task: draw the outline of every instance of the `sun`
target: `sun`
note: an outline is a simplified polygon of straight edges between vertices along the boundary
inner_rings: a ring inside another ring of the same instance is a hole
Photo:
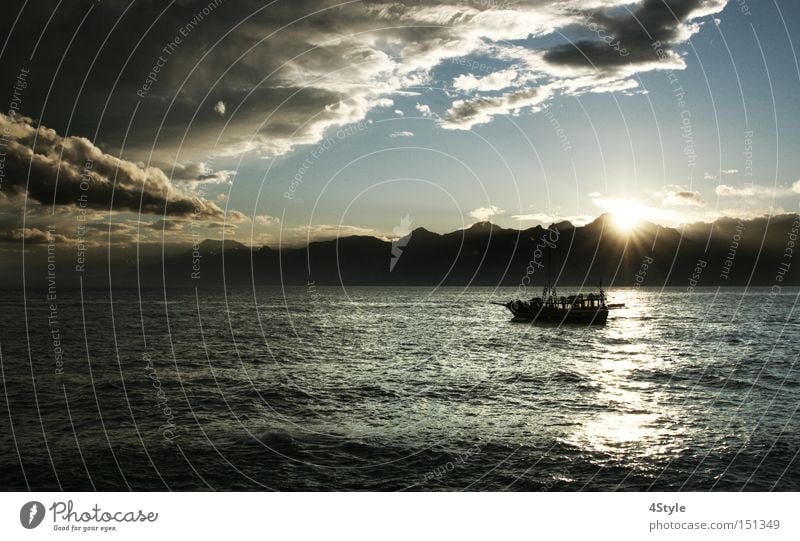
[[[621,212],[614,212],[613,217],[615,224],[618,228],[624,231],[632,231],[641,220],[639,216],[632,214]]]
[[[611,214],[615,224],[618,229],[623,232],[629,232],[634,231],[641,222],[647,219],[652,210],[638,200],[632,199],[621,199],[617,200],[604,200],[604,206]]]

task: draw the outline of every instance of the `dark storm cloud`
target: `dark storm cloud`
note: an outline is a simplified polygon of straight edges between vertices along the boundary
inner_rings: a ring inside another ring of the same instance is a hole
[[[31,118],[14,115],[10,116],[0,113],[0,131],[5,134],[4,188],[44,204],[66,205],[85,208],[163,214],[175,216],[193,216],[203,219],[222,219],[226,214],[215,203],[183,192],[174,187],[161,169],[141,166],[105,153],[83,137],[62,137],[53,130],[43,127],[37,129]],[[228,219],[240,220],[242,215],[235,211]]]
[[[316,141],[324,128],[357,120],[379,101],[371,88],[364,86],[390,66],[384,53],[349,35],[375,25],[381,14],[360,2],[335,2],[331,0],[281,1],[269,4],[254,0],[236,1],[193,0],[169,3],[151,0],[130,3],[78,1],[59,5],[54,1],[27,2],[11,37],[16,54],[0,57],[0,73],[9,80],[23,67],[30,68],[30,81],[20,109],[63,134],[80,134],[112,153],[117,153],[127,132],[126,148],[146,160],[153,149],[159,161],[173,163],[181,146],[181,163],[201,161],[210,153],[257,149],[269,154],[282,154],[295,144]],[[3,24],[8,30],[16,14],[13,6],[3,6]],[[31,63],[26,60],[52,16]],[[213,110],[220,100],[226,104],[225,119]]]
[[[524,91],[526,83],[541,75],[554,76],[547,66],[586,65],[584,53],[598,66],[632,65],[653,59],[647,48],[654,39],[674,45],[686,36],[685,22],[697,15],[720,10],[725,0],[645,0],[629,15],[610,15],[604,11],[586,12],[580,0],[543,0],[515,2],[377,0],[350,2],[335,0],[281,0],[271,3],[255,0],[188,0],[169,3],[153,0],[97,2],[86,0],[59,3],[47,0],[26,3],[15,28],[10,28],[23,3],[4,3],[0,29],[8,31],[16,54],[0,56],[0,72],[9,81],[23,68],[30,68],[30,79],[20,110],[64,135],[83,135],[110,154],[118,154],[125,138],[126,154],[171,171],[176,162],[190,168],[212,155],[252,151],[269,156],[283,155],[298,145],[318,142],[327,129],[362,120],[372,108],[391,105],[390,97],[399,90],[431,83],[431,70],[447,59],[493,50],[518,54],[509,41],[547,35],[570,26],[586,24],[588,17],[627,46],[631,54],[624,59],[601,41],[586,41],[545,51],[524,51],[537,56],[534,77],[520,77],[514,91]],[[603,3],[617,11],[631,2],[621,0]],[[219,102],[226,104],[224,117],[214,110]],[[36,46],[33,61],[26,60]],[[174,181],[184,175],[176,170]]]
[[[655,53],[654,43],[669,54],[674,54],[671,47],[687,38],[686,21],[710,11],[715,12],[725,6],[726,0],[644,0],[631,12],[621,15],[612,15],[602,10],[584,12],[585,19],[581,24],[597,34],[598,39],[583,40],[554,47],[545,52],[544,59],[552,64],[595,67],[601,69],[611,69],[632,64],[656,62],[660,59]]]

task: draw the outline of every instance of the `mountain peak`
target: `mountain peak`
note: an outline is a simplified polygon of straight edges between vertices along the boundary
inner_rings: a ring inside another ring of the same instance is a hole
[[[439,236],[438,234],[430,231],[423,227],[418,227],[411,231],[412,235],[432,235]]]
[[[562,230],[573,229],[575,228],[574,224],[567,220],[563,220],[563,221],[551,224],[547,229],[553,229]]]
[[[231,239],[218,240],[216,239],[205,239],[198,245],[201,251],[212,253],[219,252],[223,250],[247,249],[247,246],[235,240]]]
[[[488,221],[479,221],[464,230],[465,232],[470,233],[482,233],[497,232],[505,230],[501,227]]]
[[[586,227],[597,227],[604,226],[608,225],[613,222],[614,219],[612,213],[606,212],[601,214],[596,218],[587,224],[586,223]]]

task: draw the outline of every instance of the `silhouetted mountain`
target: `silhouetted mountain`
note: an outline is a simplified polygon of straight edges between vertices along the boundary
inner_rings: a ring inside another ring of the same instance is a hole
[[[638,282],[644,286],[689,286],[694,274],[697,285],[793,285],[800,284],[798,273],[790,271],[777,280],[781,263],[792,262],[783,255],[800,222],[797,215],[785,215],[744,221],[721,219],[711,224],[690,224],[676,228],[668,228],[647,222],[639,223],[632,233],[623,233],[614,224],[610,215],[603,215],[581,228],[564,221],[546,228],[538,226],[523,230],[506,229],[487,222],[479,222],[465,229],[439,235],[422,228],[413,230],[405,246],[395,246],[396,263],[390,272],[393,243],[372,237],[354,236],[334,240],[313,242],[303,248],[249,248],[235,241],[202,242],[198,273],[192,278],[192,251],[166,259],[163,266],[168,284],[201,285],[222,283],[222,262],[224,257],[226,284],[271,284],[300,285],[312,282],[318,285],[520,285],[528,268],[531,287],[542,287],[550,273],[552,282],[563,285],[598,284],[631,286]],[[162,266],[158,261],[157,276],[159,280]]]
[[[227,250],[232,250],[236,249],[249,250],[247,246],[237,241],[230,239],[220,240],[206,239],[200,243],[198,247],[200,252],[207,255],[213,255],[222,252],[223,248]]]

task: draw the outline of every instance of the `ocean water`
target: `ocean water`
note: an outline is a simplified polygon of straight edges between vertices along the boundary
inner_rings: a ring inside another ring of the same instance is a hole
[[[626,302],[627,308],[612,312],[606,327],[540,325],[512,322],[508,312],[487,302],[512,297],[513,289],[471,288],[332,288],[312,287],[211,290],[59,290],[54,301],[41,289],[0,291],[5,321],[0,333],[3,385],[0,418],[0,485],[3,489],[272,490],[800,490],[800,403],[798,290],[738,289],[619,289],[611,291],[611,302]]]

